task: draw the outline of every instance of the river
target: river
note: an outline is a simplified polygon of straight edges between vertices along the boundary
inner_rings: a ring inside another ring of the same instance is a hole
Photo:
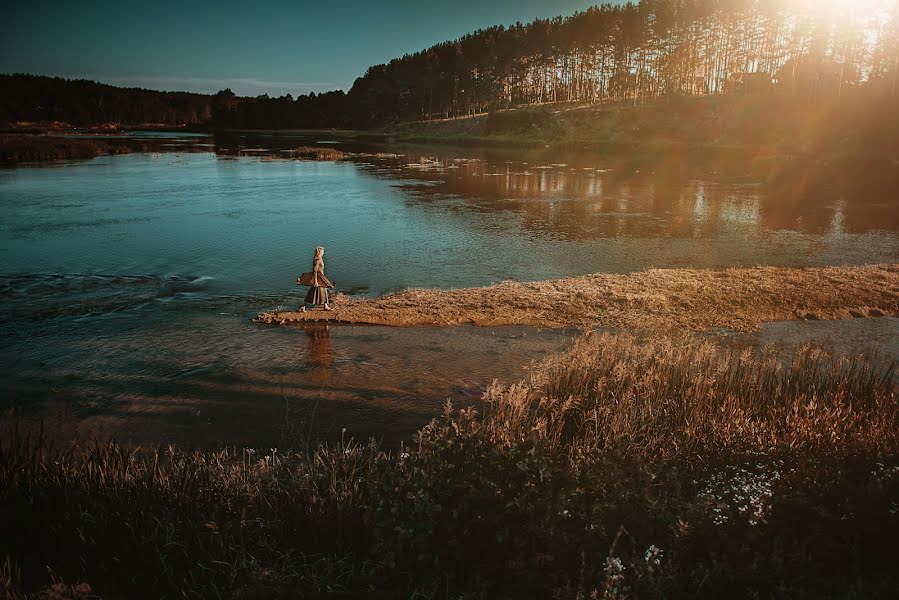
[[[164,151],[0,169],[0,299],[0,379],[5,390],[0,420],[42,421],[60,437],[116,437],[139,443],[266,445],[297,436],[337,438],[345,427],[354,435],[397,441],[440,412],[445,400],[471,404],[493,380],[516,381],[539,358],[568,344],[575,332],[514,328],[394,329],[374,327],[270,328],[249,322],[256,312],[297,305],[305,289],[292,285],[296,276],[310,268],[313,247],[324,244],[327,274],[342,293],[369,297],[410,287],[453,288],[485,285],[507,279],[536,280],[599,272],[629,272],[654,267],[794,266],[896,262],[899,257],[899,207],[890,193],[836,193],[821,197],[786,194],[746,174],[689,168],[642,168],[599,155],[340,143],[316,137],[137,134],[165,140]],[[353,153],[345,160],[329,162],[286,160],[284,149],[301,144],[333,145]]]

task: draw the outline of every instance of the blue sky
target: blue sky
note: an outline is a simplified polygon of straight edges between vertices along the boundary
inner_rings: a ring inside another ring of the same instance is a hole
[[[239,95],[303,93],[349,87],[368,67],[490,25],[529,21],[537,17],[567,15],[596,3],[583,0],[452,0],[439,2],[399,0],[259,1],[252,0],[117,2],[87,0],[50,1],[31,0],[9,3],[0,22],[0,73],[20,72],[97,80],[116,85],[213,93],[228,86]]]

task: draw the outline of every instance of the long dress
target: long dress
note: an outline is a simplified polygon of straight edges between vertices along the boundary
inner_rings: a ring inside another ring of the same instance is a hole
[[[323,305],[329,303],[329,296],[327,288],[333,286],[330,282],[324,275],[324,263],[322,258],[318,258],[313,261],[313,282],[305,298],[305,303],[312,305]]]

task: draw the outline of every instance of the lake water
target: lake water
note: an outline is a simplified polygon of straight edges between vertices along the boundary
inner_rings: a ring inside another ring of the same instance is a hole
[[[288,432],[327,437],[347,426],[354,434],[390,438],[405,436],[438,412],[446,399],[470,403],[494,377],[508,381],[521,377],[530,363],[566,344],[574,333],[515,328],[490,330],[468,328],[400,330],[367,327],[273,328],[253,325],[249,319],[258,311],[297,305],[305,289],[293,286],[294,278],[310,268],[313,247],[324,244],[328,277],[346,294],[371,296],[408,287],[449,288],[486,285],[506,279],[535,280],[598,272],[628,272],[652,267],[859,264],[899,260],[899,214],[893,190],[832,193],[819,197],[777,191],[743,174],[685,166],[643,169],[601,156],[342,144],[356,154],[338,163],[282,160],[283,148],[322,140],[265,136],[191,137],[156,134],[165,151],[0,170],[0,353],[2,386],[8,391],[0,407],[29,420],[43,419],[63,435],[110,435],[145,442],[265,444]]]

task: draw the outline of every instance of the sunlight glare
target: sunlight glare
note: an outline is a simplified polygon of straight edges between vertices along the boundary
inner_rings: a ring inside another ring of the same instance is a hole
[[[845,15],[873,16],[884,11],[885,0],[816,0],[808,3],[812,10],[830,15],[835,17]]]

